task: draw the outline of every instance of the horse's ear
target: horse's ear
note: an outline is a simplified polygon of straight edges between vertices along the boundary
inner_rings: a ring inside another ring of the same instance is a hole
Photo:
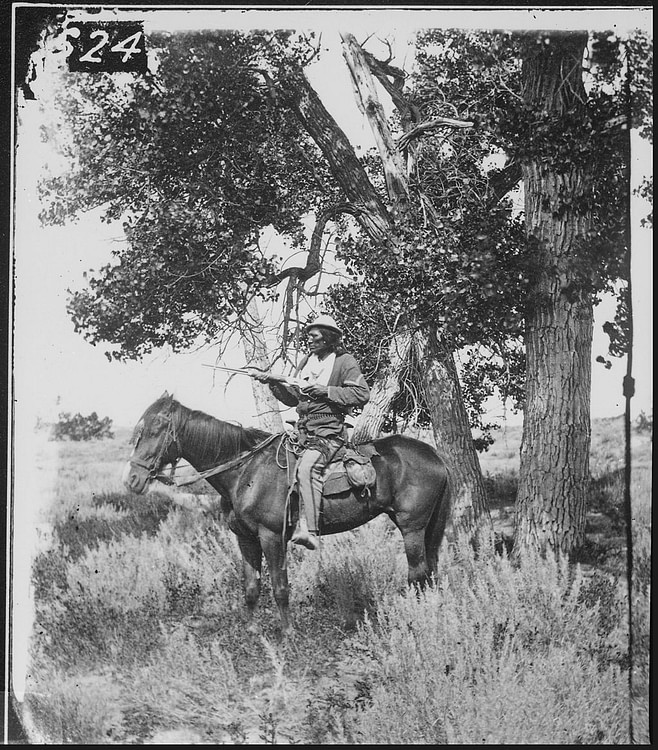
[[[170,398],[170,395],[167,390],[165,390],[162,395],[161,398]]]

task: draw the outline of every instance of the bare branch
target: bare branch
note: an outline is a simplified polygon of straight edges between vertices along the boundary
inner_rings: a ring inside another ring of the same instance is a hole
[[[426,133],[442,128],[463,129],[474,127],[475,123],[472,121],[461,120],[453,118],[443,117],[437,117],[421,123],[405,133],[398,139],[398,144],[401,149],[406,148],[410,142],[420,137]]]
[[[327,223],[337,215],[346,213],[358,217],[364,209],[347,203],[340,203],[326,208],[318,215],[311,239],[307,260],[305,268],[297,266],[284,269],[274,276],[268,286],[274,286],[287,277],[293,279],[295,284],[301,283],[302,285],[321,270],[321,241]]]
[[[418,108],[411,104],[402,93],[406,75],[403,70],[389,63],[392,58],[391,49],[389,44],[389,58],[385,61],[379,60],[367,50],[363,50],[364,57],[372,73],[389,95],[404,121],[415,123],[420,120],[420,114]]]

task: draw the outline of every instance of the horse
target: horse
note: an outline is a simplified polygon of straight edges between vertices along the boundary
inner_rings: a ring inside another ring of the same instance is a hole
[[[144,411],[133,432],[133,449],[123,473],[124,484],[132,493],[143,494],[153,480],[163,478],[162,469],[169,465],[174,469],[178,460],[185,459],[220,494],[228,512],[228,526],[236,535],[243,562],[243,582],[249,629],[257,630],[254,618],[260,594],[260,581],[263,552],[268,565],[274,595],[284,635],[291,631],[286,553],[292,530],[288,517],[290,477],[282,449],[285,432],[278,435],[220,420],[203,412],[185,407],[166,392]],[[321,536],[351,530],[382,514],[387,514],[401,533],[408,565],[408,584],[424,589],[437,574],[438,554],[449,514],[451,493],[448,468],[444,459],[428,444],[413,438],[395,434],[374,440],[371,444],[377,451],[372,460],[376,473],[376,482],[366,501],[355,489],[323,498],[319,532]]]

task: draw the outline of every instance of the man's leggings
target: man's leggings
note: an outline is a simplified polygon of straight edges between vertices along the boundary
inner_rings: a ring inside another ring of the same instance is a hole
[[[305,449],[299,460],[297,467],[297,472],[300,506],[300,516],[304,512],[309,531],[317,534],[319,527],[319,517],[323,485],[323,479],[322,475],[325,467],[325,460],[322,451],[310,447]]]

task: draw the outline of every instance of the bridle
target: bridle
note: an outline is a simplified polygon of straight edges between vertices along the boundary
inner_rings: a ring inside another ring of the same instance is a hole
[[[167,485],[183,486],[194,483],[202,479],[220,474],[241,464],[251,456],[259,452],[276,439],[284,440],[287,436],[274,434],[268,436],[254,447],[227,461],[210,468],[186,479],[176,482],[175,477],[176,466],[182,455],[182,450],[172,413],[157,414],[167,421],[167,429],[158,452],[152,462],[148,463],[138,458],[130,458],[129,463],[148,471],[148,481],[155,480]],[[176,446],[176,457],[168,463],[172,465],[168,474],[159,473],[159,468],[162,463],[164,455],[170,448],[173,442]],[[142,427],[141,431],[135,436],[135,450],[141,438]]]
[[[162,443],[154,459],[149,463],[138,458],[130,457],[129,464],[142,468],[148,472],[148,480],[157,480],[167,484],[173,484],[173,479],[176,466],[181,457],[181,448],[176,428],[175,422],[170,410],[166,415],[158,414],[166,420],[167,428]],[[160,474],[159,470],[166,452],[170,449],[173,442],[176,447],[176,455],[174,459],[168,463],[171,463],[170,475]],[[135,442],[135,449],[137,448],[143,431],[143,425],[142,428],[136,437]]]

